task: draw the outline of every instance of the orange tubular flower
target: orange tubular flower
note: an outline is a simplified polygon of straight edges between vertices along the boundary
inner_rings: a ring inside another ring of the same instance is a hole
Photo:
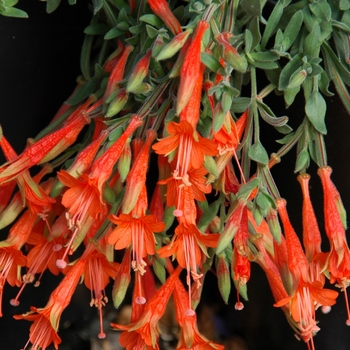
[[[160,257],[167,257],[173,255],[177,260],[180,266],[186,269],[191,273],[193,278],[197,280],[202,276],[196,272],[202,260],[202,253],[208,256],[207,247],[216,248],[219,237],[219,234],[205,234],[199,231],[195,224],[188,224],[180,223],[177,227],[171,243],[159,249],[157,252]],[[189,276],[187,282],[190,286]]]
[[[182,31],[180,23],[171,11],[168,4],[166,0],[148,0],[148,3],[152,10],[156,15],[162,19],[166,26],[174,35],[178,34]]]
[[[150,255],[155,255],[155,243],[154,232],[161,232],[165,229],[165,225],[163,222],[159,222],[154,215],[147,215],[139,217],[134,217],[130,214],[120,214],[119,217],[114,215],[109,216],[110,221],[116,224],[117,226],[109,236],[108,241],[110,244],[114,244],[116,250],[127,248],[132,242],[135,256],[133,263],[135,265],[135,269],[142,271],[145,263],[142,258],[146,257],[148,253]]]
[[[63,170],[57,174],[60,181],[70,188],[63,194],[62,203],[68,210],[68,219],[69,227],[75,231],[65,252],[68,253],[70,246],[78,232],[81,222],[87,219],[88,214],[95,219],[107,208],[102,198],[105,184],[112,173],[113,167],[119,158],[127,140],[137,127],[142,124],[142,120],[137,116],[133,116],[128,126],[125,131],[117,141],[99,158],[93,164],[89,174],[82,174],[80,178],[76,179]],[[64,268],[66,264],[61,260],[59,260],[60,267]]]
[[[23,153],[16,158],[7,163],[0,168],[0,185],[15,178],[22,172],[33,166],[47,162],[54,158],[68,147],[74,143],[80,132],[86,124],[90,123],[90,119],[83,112],[75,118],[56,131],[53,132],[45,136],[30,146],[25,149]]]
[[[69,304],[73,294],[86,266],[87,259],[92,249],[86,249],[82,257],[77,262],[68,272],[55,290],[51,294],[47,305],[43,308],[39,308],[31,307],[31,311],[26,314],[13,316],[17,320],[23,319],[34,322],[30,328],[30,332],[29,339],[23,350],[25,350],[30,342],[32,345],[32,349],[40,349],[45,350],[52,342],[56,350],[61,342],[61,340],[57,334],[61,315],[64,310]]]
[[[346,325],[350,326],[350,312],[348,299],[346,289],[350,283],[350,252],[348,246],[344,227],[338,205],[341,200],[338,192],[330,177],[332,170],[328,165],[318,170],[318,175],[320,176],[324,195],[324,206],[325,228],[327,236],[330,242],[331,251],[326,258],[327,270],[330,274],[330,282],[333,283],[337,282],[337,286],[343,290],[346,303],[347,313]]]
[[[152,146],[153,150],[158,154],[168,155],[177,150],[177,163],[176,168],[179,172],[181,167],[181,173],[185,174],[192,168],[199,169],[203,164],[205,155],[214,156],[218,153],[216,144],[212,141],[200,136],[190,123],[184,120],[179,123],[171,122],[167,125],[167,129],[170,136],[162,139],[157,143]]]
[[[203,78],[205,68],[205,64],[201,64],[200,69],[196,83],[193,90],[191,98],[183,109],[180,114],[180,120],[187,120],[195,129],[198,122],[200,115],[200,108],[202,92]]]
[[[155,139],[157,135],[155,131],[151,129],[147,131],[146,136],[146,141],[142,148],[138,154],[130,171],[126,180],[126,191],[124,196],[122,208],[122,213],[129,214],[134,207],[146,182],[146,176],[148,168],[149,161],[150,149],[152,143]]]
[[[184,108],[192,97],[193,90],[198,82],[199,77],[201,73],[201,62],[200,58],[201,52],[201,44],[203,36],[205,32],[209,27],[209,23],[201,19],[198,24],[192,41],[187,51],[183,64],[181,68],[180,77],[180,82],[178,90],[176,112],[179,115]]]
[[[211,193],[211,185],[207,184],[207,180],[204,176],[209,172],[203,167],[196,169],[192,169],[188,171],[186,178],[191,185],[189,188],[192,191],[193,199],[200,201],[205,201],[205,194]],[[168,207],[174,206],[178,206],[179,193],[183,187],[183,180],[176,177],[176,172],[174,172],[173,176],[165,180],[159,181],[158,184],[163,185],[167,185],[166,203]]]
[[[36,175],[34,179],[31,176],[28,170],[24,171],[17,176],[16,181],[19,187],[23,201],[23,205],[27,204],[31,209],[39,214],[43,213],[50,210],[52,205],[56,201],[49,197],[38,183],[44,175],[51,171],[50,167],[45,167],[40,173]],[[1,135],[0,142],[0,146],[2,149],[7,160],[10,161],[19,157],[12,147],[3,135]]]
[[[182,268],[179,266],[170,276],[164,284],[160,287],[156,293],[145,306],[142,314],[139,318],[138,321],[127,326],[115,324],[110,324],[114,328],[124,330],[120,337],[120,344],[129,350],[138,349],[159,349],[157,342],[159,334],[158,322],[164,313],[165,311],[166,305],[173,291],[174,287]]]
[[[126,65],[129,54],[133,51],[133,47],[129,45],[127,45],[122,51],[122,53],[114,67],[109,77],[107,87],[104,96],[106,100],[112,93],[118,89],[118,85],[123,78],[124,74],[125,66]]]
[[[90,251],[85,268],[83,276],[84,276],[84,282],[86,286],[91,292],[91,299],[90,306],[95,306],[99,310],[100,318],[100,332],[98,335],[99,339],[103,339],[106,335],[103,329],[103,324],[102,307],[109,301],[105,293],[105,289],[108,283],[110,278],[114,279],[118,272],[119,264],[109,261],[106,256],[101,250],[96,242],[90,241],[86,249]]]
[[[291,274],[294,280],[295,286],[299,284],[300,280],[308,281],[309,266],[303,250],[300,243],[299,239],[290,222],[286,208],[286,201],[283,199],[278,199],[276,202],[278,210],[283,226],[286,238],[287,247],[288,263],[288,267]]]
[[[197,318],[195,312],[192,310],[186,310],[185,306],[188,298],[188,295],[184,287],[181,282],[177,280],[175,285],[174,294],[174,300],[175,304],[176,316],[178,322],[181,329],[180,337],[176,349],[178,350],[182,349],[183,350],[189,349],[196,350],[210,350],[214,349],[219,350],[223,350],[224,346],[215,343],[207,339],[199,333],[197,326]]]

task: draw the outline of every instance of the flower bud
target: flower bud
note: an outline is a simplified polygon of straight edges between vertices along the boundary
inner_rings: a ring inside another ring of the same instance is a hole
[[[304,69],[302,70],[295,74],[295,72],[291,77],[289,83],[287,87],[288,89],[292,89],[297,87],[301,85],[304,81],[307,76],[307,71]]]
[[[130,169],[131,159],[131,149],[130,145],[131,139],[129,138],[125,144],[122,152],[118,162],[118,171],[120,175],[121,181],[124,182],[128,174]]]
[[[187,30],[187,31],[180,33],[173,38],[165,47],[163,47],[156,57],[156,61],[164,60],[172,57],[183,47],[187,40],[189,35],[192,33],[192,29]]]
[[[126,103],[128,99],[128,94],[126,90],[127,89],[121,89],[117,94],[113,102],[109,105],[106,115],[107,118],[109,118],[115,115],[120,112]]]
[[[216,269],[218,281],[218,284],[219,290],[223,299],[226,304],[228,304],[228,301],[231,289],[230,274],[229,266],[226,260],[225,255],[226,254],[221,254],[217,257],[216,264]]]
[[[277,211],[270,207],[267,214],[266,219],[267,222],[270,229],[270,231],[275,240],[279,243],[281,242],[281,229],[280,224],[278,218]]]
[[[128,80],[126,91],[129,92],[134,92],[134,91],[142,82],[147,75],[148,73],[150,60],[152,52],[152,50],[148,49],[146,53],[139,61],[134,68]]]
[[[233,238],[237,232],[241,224],[241,222],[243,210],[247,202],[243,199],[239,199],[238,204],[228,219],[224,229],[220,236],[216,250],[216,254],[219,254],[223,252],[229,245],[232,241]]]
[[[112,292],[112,296],[114,307],[117,308],[120,306],[124,299],[129,285],[131,280],[130,269],[131,269],[130,248],[125,251],[123,259],[115,279]]]
[[[160,35],[158,35],[152,46],[152,57],[155,58],[160,53],[164,46],[164,41],[162,36]]]
[[[179,22],[170,9],[168,4],[166,0],[148,0],[148,3],[154,13],[159,17],[160,17],[165,24],[168,29],[174,34],[178,34],[182,31],[181,26]]]
[[[223,49],[222,55],[225,61],[231,65],[234,69],[242,73],[245,73],[247,69],[247,62],[245,58],[241,56],[240,55],[236,49],[227,41],[227,35],[224,34],[226,33],[220,33],[216,38],[218,42],[222,45],[222,49]]]

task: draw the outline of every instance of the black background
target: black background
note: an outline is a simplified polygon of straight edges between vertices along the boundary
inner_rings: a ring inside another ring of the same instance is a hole
[[[45,3],[35,0],[27,0],[18,2],[17,7],[27,11],[30,19],[16,19],[0,17],[0,121],[4,134],[17,152],[21,152],[28,137],[33,137],[48,123],[62,103],[74,89],[76,77],[80,74],[79,63],[81,45],[83,40],[83,30],[89,23],[91,15],[87,7],[87,1],[81,0],[74,6],[67,5],[67,1],[63,0],[58,10],[51,14],[45,13]],[[273,307],[273,300],[264,275],[257,266],[253,266],[252,280],[248,285],[248,294],[251,300],[245,303],[245,308],[240,313],[234,310],[234,296],[228,307],[222,304],[218,295],[215,278],[207,278],[203,302],[218,305],[218,313],[226,322],[226,328],[231,334],[238,333],[247,340],[250,350],[291,350],[306,349],[306,345],[296,340],[284,317],[282,311]],[[327,123],[329,133],[326,139],[329,163],[334,169],[332,178],[341,193],[346,209],[350,208],[349,163],[350,141],[349,131],[350,121],[349,117],[337,98],[330,98]],[[6,283],[3,299],[4,316],[0,320],[0,348],[6,350],[16,350],[22,348],[28,339],[29,322],[12,320],[12,315],[28,311],[31,304],[42,308],[46,303],[50,292],[59,281],[45,275],[39,289],[28,287],[21,299],[21,305],[16,308],[10,307],[8,301],[17,293],[17,288],[12,288]],[[315,338],[316,350],[348,350],[350,346],[350,329],[345,325],[346,315],[342,294],[329,315],[318,314],[321,330]],[[287,199],[290,216],[297,231],[301,232],[301,196],[294,172],[294,154],[289,154],[273,171],[281,195]],[[83,299],[86,292],[83,288],[79,288],[70,306],[63,314],[62,322],[68,322],[76,329],[87,328],[93,313]],[[309,170],[312,177],[311,192],[322,230],[322,193],[316,169],[313,165]],[[291,124],[299,122],[303,112],[291,109],[288,113],[291,119]],[[272,150],[278,149],[270,134],[264,140]],[[62,349],[78,349],[71,338]],[[283,106],[277,101],[273,106],[274,111],[283,110]],[[1,239],[6,238],[6,232],[1,232]],[[81,349],[89,349],[88,345],[84,344]]]

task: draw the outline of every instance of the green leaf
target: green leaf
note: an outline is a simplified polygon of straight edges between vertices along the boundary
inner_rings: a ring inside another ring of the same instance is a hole
[[[144,22],[153,26],[159,28],[163,27],[163,21],[157,16],[153,14],[147,14],[140,17],[140,21]]]
[[[77,89],[74,93],[65,103],[71,105],[76,105],[84,100],[88,97],[95,91],[97,84],[97,79],[93,78],[92,78]]]
[[[312,30],[306,37],[304,43],[304,52],[307,57],[311,58],[315,56],[318,51],[319,47],[321,43],[320,40],[321,32],[320,25],[315,20]]]
[[[149,37],[149,38],[154,39],[159,33],[159,31],[155,28],[149,25],[146,25],[146,30]]]
[[[244,33],[245,35],[245,51],[247,54],[252,50],[253,40],[253,36],[250,30],[246,29]]]
[[[4,6],[8,7],[12,7],[16,5],[18,2],[18,0],[2,0],[2,2],[4,5]]]
[[[283,5],[281,1],[278,1],[276,5],[274,7],[269,18],[265,29],[263,35],[261,42],[261,48],[265,48],[267,43],[269,39],[272,35],[276,28],[282,16],[283,12]]]
[[[217,214],[220,206],[224,201],[224,197],[220,195],[219,199],[218,199],[209,205],[207,210],[205,210],[199,221],[197,226],[200,231],[204,232],[215,217]],[[199,205],[204,202],[198,202],[198,206]]]
[[[296,173],[305,169],[308,168],[308,167],[310,163],[310,159],[308,151],[306,149],[302,149],[300,153],[298,154],[297,158],[294,172]]]
[[[323,134],[327,134],[327,131],[324,119],[326,114],[326,103],[323,97],[318,91],[314,91],[310,96],[306,102],[305,107],[305,112],[309,120],[316,130]]]
[[[89,25],[84,29],[84,33],[90,35],[104,35],[107,33],[108,29],[108,28],[105,24],[101,23],[93,23]]]
[[[284,32],[284,36],[285,38],[283,42],[284,44],[284,49],[285,51],[289,49],[292,45],[299,34],[303,21],[303,12],[300,10],[293,15],[286,28]],[[286,39],[288,39],[288,43],[287,44]]]
[[[5,10],[0,10],[0,14],[7,17],[22,18],[28,18],[28,14],[24,11],[13,7],[7,7],[9,8],[5,8]]]
[[[125,34],[125,32],[116,27],[114,27],[108,31],[105,35],[104,38],[105,40],[109,40],[120,36],[124,34]]]
[[[251,101],[251,99],[247,97],[237,97],[232,100],[231,109],[234,113],[243,113],[248,107]]]
[[[266,62],[271,61],[275,61],[279,59],[279,56],[275,53],[268,51],[264,51],[266,52],[255,52],[250,54],[251,57],[255,60]]]
[[[253,144],[249,150],[248,154],[250,158],[250,159],[264,165],[267,165],[269,161],[269,157],[266,150],[265,149],[259,141],[254,144]]]
[[[288,88],[284,90],[284,98],[286,105],[287,108],[292,105],[292,104],[294,101],[296,96],[299,92],[301,88],[300,84],[299,86],[292,88]]]
[[[316,16],[317,17],[327,22],[330,21],[331,17],[331,10],[330,6],[326,0],[320,0],[312,2],[309,3],[309,7],[312,13],[314,13]]]
[[[276,127],[280,127],[284,125],[288,122],[288,116],[276,117],[268,106],[262,102],[258,102],[258,108],[261,116],[264,121],[269,124]]]
[[[288,134],[294,130],[290,127],[290,126],[286,124],[287,125],[284,125],[280,127],[275,127],[276,130],[280,133],[284,134]]]
[[[103,0],[92,0],[93,7],[93,11],[95,15],[102,7],[103,5]]]
[[[259,192],[256,198],[256,203],[261,209],[265,211],[266,210],[271,206],[270,202],[266,196],[263,193]]]
[[[261,39],[260,28],[259,17],[257,16],[250,21],[248,28],[250,31],[252,35],[252,40],[251,47],[250,51],[253,51],[260,43]]]
[[[303,54],[299,53],[292,58],[282,70],[280,74],[278,88],[279,86],[279,90],[284,90],[288,87],[290,78],[293,73],[301,66],[303,65],[303,61],[302,60]]]
[[[61,1],[62,0],[46,0],[46,9],[47,13],[51,13],[57,9]]]
[[[252,16],[260,16],[261,14],[261,1],[259,0],[242,0],[241,3],[240,3],[242,7],[247,13],[248,14]]]
[[[261,61],[255,60],[253,63],[253,65],[257,68],[265,70],[273,70],[278,68],[279,67],[277,63],[276,62],[266,61]]]
[[[215,72],[219,72],[217,71],[221,70],[223,71],[223,67],[218,60],[211,55],[205,52],[202,52],[201,55],[201,62],[212,71]]]
[[[243,198],[248,199],[248,198],[252,192],[254,190],[258,187],[259,183],[259,182],[258,178],[254,178],[242,186],[241,187],[237,193],[236,197],[239,198]]]
[[[339,9],[345,11],[350,9],[350,1],[348,0],[340,0],[339,3]]]

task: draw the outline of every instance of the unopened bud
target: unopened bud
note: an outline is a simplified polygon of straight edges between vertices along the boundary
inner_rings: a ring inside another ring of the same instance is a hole
[[[160,35],[158,35],[152,46],[152,57],[155,58],[160,53],[164,46],[164,41],[162,36]]]
[[[150,60],[152,52],[152,50],[148,49],[145,55],[139,61],[134,68],[130,77],[128,81],[127,88],[126,87],[127,92],[134,92],[135,89],[142,83],[144,79],[148,74]]]
[[[156,61],[164,60],[172,57],[183,47],[187,40],[189,35],[192,33],[192,29],[189,29],[188,31],[182,32],[174,37],[167,45],[163,47],[156,57]]]
[[[108,108],[106,115],[107,118],[109,118],[115,115],[120,112],[126,103],[128,99],[128,94],[126,90],[127,89],[120,89],[115,98],[111,103]]]
[[[271,233],[275,240],[279,243],[281,242],[281,229],[280,224],[278,218],[277,211],[270,207],[268,211],[268,213],[266,217],[266,220],[270,229]]]
[[[226,62],[230,64],[234,69],[242,73],[245,73],[247,69],[248,64],[246,59],[239,54],[236,48],[235,48],[229,43],[227,39],[227,35],[224,34],[226,33],[222,33],[218,35],[217,34],[216,40],[221,44],[222,48],[222,56]]]
[[[240,199],[237,206],[229,217],[224,229],[220,236],[216,250],[217,255],[223,252],[229,245],[232,241],[233,238],[237,232],[240,226],[241,222],[242,215],[244,207],[246,204],[245,200],[241,199]]]
[[[117,274],[115,278],[114,284],[112,292],[112,296],[114,307],[117,308],[120,306],[124,299],[129,285],[131,280],[130,270],[131,268],[130,249],[127,249],[124,254],[124,256],[121,264]]]
[[[287,87],[288,89],[292,89],[297,87],[301,85],[304,81],[307,75],[307,71],[304,69],[298,72],[299,73],[294,73],[291,77],[289,83]]]
[[[130,145],[131,139],[129,138],[125,144],[121,155],[118,162],[118,173],[119,171],[121,181],[124,182],[130,170],[131,158],[131,149]]]
[[[219,290],[224,301],[227,305],[229,297],[231,289],[230,274],[230,272],[228,264],[225,257],[225,254],[221,254],[217,257],[216,272],[217,272],[218,284]]]

